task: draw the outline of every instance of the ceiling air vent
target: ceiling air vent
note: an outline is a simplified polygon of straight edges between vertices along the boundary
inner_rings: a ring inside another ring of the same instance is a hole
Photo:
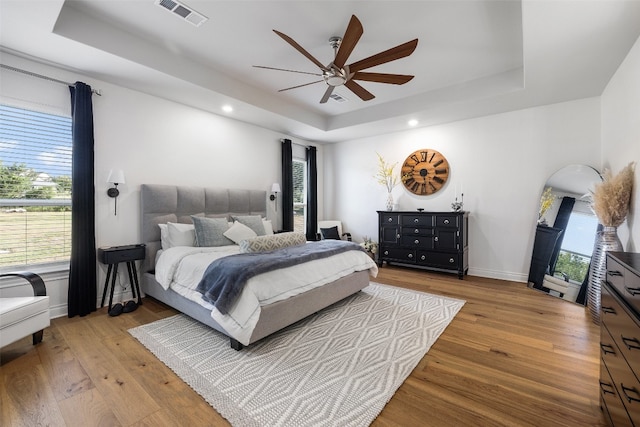
[[[156,0],[155,4],[183,19],[195,26],[198,27],[203,23],[208,20],[208,18],[192,9],[184,4],[173,0]]]
[[[340,103],[348,101],[347,100],[347,99],[340,95],[336,93],[332,93],[330,96],[330,98],[337,102],[341,102]]]

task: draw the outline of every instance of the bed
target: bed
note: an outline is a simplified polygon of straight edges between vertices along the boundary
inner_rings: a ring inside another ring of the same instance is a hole
[[[353,250],[324,259],[291,266],[284,270],[256,275],[250,279],[230,312],[223,313],[193,290],[194,284],[211,261],[238,251],[238,245],[209,248],[202,248],[177,245],[163,250],[160,226],[198,223],[203,218],[218,221],[223,218],[231,225],[234,219],[245,218],[266,217],[267,191],[143,184],[141,188],[141,226],[143,242],[146,246],[146,255],[141,268],[141,281],[143,293],[158,300],[228,336],[232,348],[238,350],[306,317],[361,290],[369,284],[369,277],[377,275],[377,265],[362,251]],[[290,286],[286,293],[279,290],[277,295],[256,295],[252,293],[257,289],[266,289],[265,283],[276,283],[282,286]],[[238,242],[243,245],[256,240],[284,238],[286,233]],[[251,310],[246,309],[246,301],[256,307]],[[326,271],[334,265],[338,265],[337,271]],[[288,279],[304,282],[285,284]],[[182,270],[181,274],[175,273],[179,266]],[[322,271],[323,277],[317,277],[318,271]],[[172,260],[167,268],[166,259]],[[300,245],[309,247],[315,243]],[[310,276],[306,277],[308,269]]]

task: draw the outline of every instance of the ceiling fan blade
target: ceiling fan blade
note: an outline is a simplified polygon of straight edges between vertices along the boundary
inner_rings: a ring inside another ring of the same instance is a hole
[[[410,75],[391,74],[383,73],[374,73],[357,71],[350,79],[382,83],[401,85],[408,82],[414,78],[414,76]]]
[[[321,104],[326,103],[331,95],[334,89],[334,86],[328,85],[327,89],[324,94],[320,101]]]
[[[339,68],[343,68],[347,59],[352,52],[363,33],[363,27],[358,18],[353,14],[346,30],[335,58],[333,62]]]
[[[413,40],[374,55],[349,65],[350,72],[355,72],[402,58],[411,55],[416,48],[417,47],[418,39]]]
[[[318,73],[314,73],[301,71],[285,69],[271,67],[254,65],[253,67],[258,68],[264,69],[281,71],[297,73],[312,75],[318,76],[322,76],[322,74]]]
[[[349,89],[360,98],[364,101],[367,101],[372,99],[376,97],[375,96],[369,92],[360,85],[354,81],[350,80],[345,83],[345,86]]]
[[[282,92],[285,91],[302,87],[310,85],[321,82],[325,81],[323,80],[319,80],[317,81],[316,81],[299,85],[283,89],[278,90],[278,92]]]
[[[272,30],[288,43],[301,53],[311,61],[322,70],[325,71],[327,70],[325,66],[321,63],[301,46],[290,37],[276,30]]]

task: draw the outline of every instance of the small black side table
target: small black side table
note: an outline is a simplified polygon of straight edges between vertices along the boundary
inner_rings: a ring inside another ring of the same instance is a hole
[[[137,305],[142,305],[137,272],[136,268],[135,261],[144,259],[146,255],[146,248],[144,244],[133,244],[135,245],[118,246],[99,248],[97,252],[99,261],[104,264],[108,265],[107,274],[102,299],[101,308],[104,304],[109,283],[109,279],[111,276],[111,286],[109,304],[109,310],[111,310],[116,278],[117,277],[118,265],[121,262],[126,262],[132,290],[132,295],[135,300],[137,292]]]

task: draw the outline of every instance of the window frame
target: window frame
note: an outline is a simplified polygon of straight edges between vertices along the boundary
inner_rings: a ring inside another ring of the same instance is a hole
[[[307,213],[307,192],[308,188],[307,169],[307,164],[306,159],[294,158],[292,160],[292,168],[295,163],[302,164],[303,168],[302,178],[303,180],[303,202],[296,202],[294,197],[293,205],[294,214],[297,209],[302,208],[303,213],[302,218],[302,229],[299,229],[296,227],[295,214],[294,215],[294,230],[292,231],[306,233]],[[295,173],[294,175],[294,189],[295,187]]]
[[[50,176],[64,176],[71,179],[72,145],[71,116],[63,113],[58,113],[25,105],[14,105],[10,103],[0,102],[3,108],[2,120],[5,125],[0,142],[0,151],[3,167],[11,167],[23,164],[27,170],[36,174],[45,173]],[[21,263],[0,265],[0,272],[23,270],[27,269],[32,272],[45,274],[68,271],[71,253],[71,193],[59,193],[48,199],[28,198],[0,198],[0,207],[12,209],[25,209],[24,217],[16,219],[15,224],[19,226],[24,222],[24,235],[21,231],[16,234],[25,239],[23,251],[18,254],[27,264]],[[38,231],[33,233],[34,228],[29,229],[29,221],[38,210],[33,207],[63,207],[60,217],[50,224],[60,228],[62,242],[50,243],[50,239],[44,239],[42,244],[34,247],[50,251],[53,246],[62,244],[62,250],[49,258],[56,259],[42,262],[28,262],[31,260],[38,260],[38,255],[29,253],[31,247],[28,239],[38,235]],[[52,161],[56,165],[46,170],[46,163]],[[42,154],[52,156],[47,160],[42,160]],[[38,186],[33,184],[38,180],[32,180],[32,189]],[[2,152],[3,148],[8,150],[6,156]],[[28,129],[26,132],[20,129]]]

